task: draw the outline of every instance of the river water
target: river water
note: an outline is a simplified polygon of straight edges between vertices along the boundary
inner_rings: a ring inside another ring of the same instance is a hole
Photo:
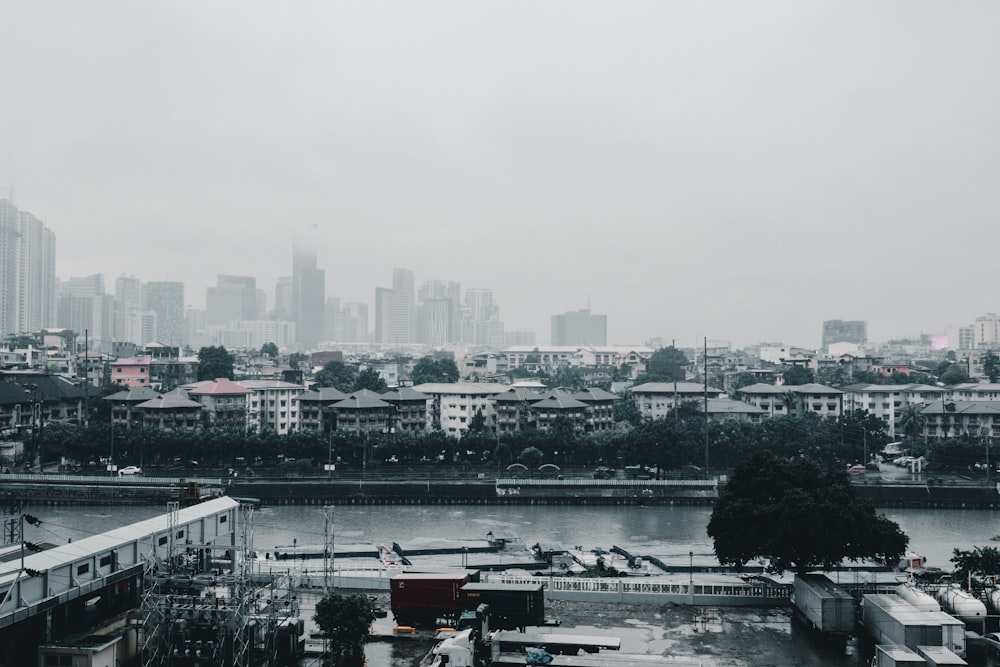
[[[521,537],[528,545],[540,542],[589,548],[620,546],[637,555],[652,555],[686,565],[691,553],[696,565],[716,564],[706,528],[711,512],[711,507],[667,506],[626,506],[577,508],[562,506],[337,506],[332,511],[336,544],[373,544],[398,542],[404,549],[429,539],[483,540],[488,531]],[[910,549],[926,557],[928,564],[949,570],[954,549],[970,550],[974,547],[997,545],[990,539],[1000,533],[1000,512],[981,510],[894,509],[882,512],[910,537]],[[25,539],[34,542],[66,543],[166,512],[164,507],[46,507],[29,510],[43,521],[40,527],[25,525]],[[323,544],[326,514],[318,506],[279,506],[260,508],[253,513],[254,548],[263,551],[290,544]],[[369,665],[404,667],[414,664],[412,654],[387,645],[373,645],[369,651]],[[807,660],[797,664],[858,664],[849,660],[832,660],[828,658],[818,663]],[[312,600],[303,598],[303,617],[310,618]]]

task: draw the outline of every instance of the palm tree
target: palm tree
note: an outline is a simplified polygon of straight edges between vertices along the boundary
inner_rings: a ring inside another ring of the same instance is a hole
[[[906,438],[908,443],[912,446],[912,442],[923,432],[927,422],[927,418],[923,413],[923,407],[913,404],[909,404],[903,409],[900,416],[900,425]]]
[[[799,414],[802,412],[801,407],[803,402],[801,394],[790,390],[784,392],[781,396],[784,405],[786,409],[786,414],[790,415],[795,414]]]

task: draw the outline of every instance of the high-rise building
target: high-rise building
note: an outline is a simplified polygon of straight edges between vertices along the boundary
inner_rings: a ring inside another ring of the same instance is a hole
[[[342,342],[349,343],[364,343],[368,341],[369,324],[368,321],[369,306],[364,303],[353,302],[344,304],[343,311],[343,326],[344,330]]]
[[[153,341],[144,337],[144,332],[148,334],[147,326],[151,318],[143,308],[142,301],[142,283],[139,278],[122,274],[115,281],[115,297],[113,335],[115,342],[129,342],[141,345]]]
[[[219,274],[217,278],[217,286],[206,288],[206,317],[208,325],[227,325],[234,320],[256,320],[258,316],[258,296],[255,277],[238,276]]]
[[[861,321],[828,320],[823,322],[822,339],[822,347],[826,350],[832,343],[845,342],[861,345],[867,342],[867,322]]]
[[[393,288],[376,288],[375,305],[376,310],[375,339],[378,343],[394,345],[407,345],[416,342],[414,275],[410,269],[393,269]]]
[[[0,336],[37,330],[55,325],[57,318],[57,282],[55,276],[55,235],[40,220],[30,213],[18,210],[10,201],[3,199],[0,203]]]
[[[293,320],[294,288],[294,281],[292,277],[287,276],[277,278],[275,289],[275,295],[274,308],[272,313],[275,318],[280,319]]]
[[[325,339],[332,341],[343,342],[344,330],[344,318],[339,297],[328,297],[326,301],[326,306],[325,313],[326,317],[325,332]]]
[[[156,341],[166,345],[180,347],[182,340],[182,332],[184,325],[184,284],[180,282],[147,282],[144,289],[144,309],[155,313],[157,326]]]
[[[317,243],[315,226],[296,238],[293,248],[293,265],[292,308],[299,343],[306,348],[315,348],[324,337],[325,315],[325,272],[317,267],[316,247]]]
[[[56,322],[56,298],[57,288],[55,274],[55,235],[42,221],[26,211],[20,211],[18,216],[19,234],[17,266],[17,297],[18,305],[15,326],[19,332],[37,331]]]
[[[976,318],[973,327],[973,334],[972,347],[977,349],[994,348],[1000,345],[1000,317],[995,313],[987,313]]]
[[[418,310],[418,325],[417,342],[433,346],[442,346],[452,341],[450,337],[452,332],[451,319],[453,304],[449,298],[430,298],[422,301]]]
[[[79,337],[98,347],[105,344],[110,347],[113,337],[113,296],[105,293],[103,274],[94,274],[89,276],[70,278],[60,284],[57,312],[57,325],[61,328],[73,330]]]
[[[583,309],[552,316],[551,321],[551,344],[557,346],[565,345],[602,346],[607,346],[607,315],[592,314],[589,309]]]

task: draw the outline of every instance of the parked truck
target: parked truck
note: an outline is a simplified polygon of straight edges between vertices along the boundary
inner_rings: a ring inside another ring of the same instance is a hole
[[[476,583],[466,583],[459,591],[464,612],[474,612],[482,603],[489,606],[489,622],[491,628],[505,630],[544,625],[545,619],[544,584],[522,584]]]
[[[478,578],[476,573],[462,572],[458,573],[404,573],[393,576],[390,580],[390,607],[397,624],[407,626],[433,627],[439,619],[453,622],[458,619],[463,609],[460,591],[463,586]]]
[[[818,632],[829,635],[850,635],[855,633],[857,626],[857,602],[851,594],[822,574],[804,574],[795,576],[793,587],[793,601],[795,610],[806,625]]]
[[[927,667],[927,663],[922,656],[905,646],[893,644],[885,644],[876,646],[875,658],[873,662],[874,667]]]
[[[942,645],[941,626],[930,619],[925,612],[920,611],[895,594],[865,594],[862,599],[863,625],[877,644],[890,645],[901,645],[913,650],[919,645]]]

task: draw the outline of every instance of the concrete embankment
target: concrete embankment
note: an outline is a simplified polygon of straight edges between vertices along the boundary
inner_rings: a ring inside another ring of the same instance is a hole
[[[260,498],[265,504],[471,504],[630,505],[712,505],[719,494],[717,488],[672,487],[666,484],[629,487],[571,484],[561,485],[556,480],[538,486],[502,487],[491,481],[418,481],[345,481],[333,480],[261,481],[235,483],[228,491],[229,495]],[[879,507],[1000,509],[1000,499],[996,487],[981,485],[951,485],[946,484],[875,484],[854,486],[858,496]]]

